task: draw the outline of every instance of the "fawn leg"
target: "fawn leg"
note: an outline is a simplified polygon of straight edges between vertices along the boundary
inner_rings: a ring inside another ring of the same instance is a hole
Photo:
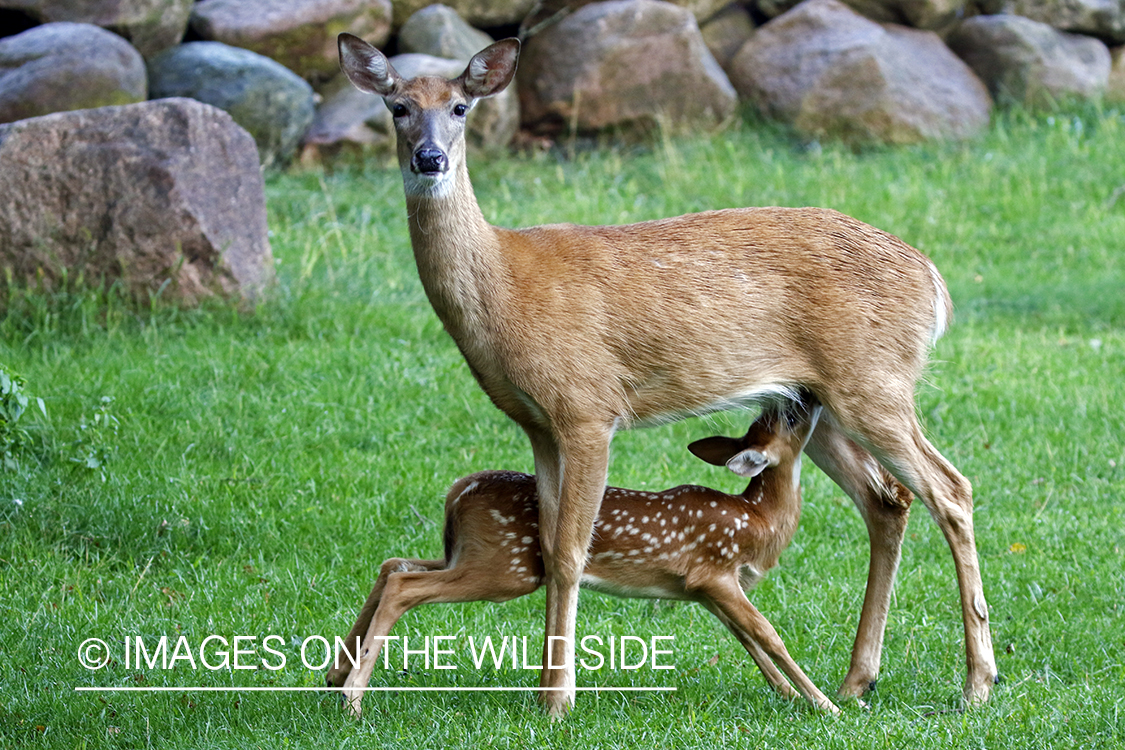
[[[388,578],[391,573],[399,572],[436,570],[444,568],[447,563],[443,560],[427,560],[392,558],[385,561],[380,567],[380,573],[357,618],[326,676],[327,687],[342,687],[358,658],[357,654],[361,640],[368,629],[375,612],[379,604]]]

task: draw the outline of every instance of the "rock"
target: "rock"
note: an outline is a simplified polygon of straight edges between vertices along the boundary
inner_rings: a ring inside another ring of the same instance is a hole
[[[389,38],[392,9],[390,0],[208,0],[196,5],[191,17],[191,27],[202,39],[247,49],[274,60],[307,80],[318,81],[333,77],[340,71],[336,36],[345,30],[381,47]]]
[[[1125,103],[1125,46],[1114,49],[1111,54],[1112,65],[1105,96],[1106,102]]]
[[[949,45],[982,79],[998,100],[1014,101],[1031,106],[1052,106],[1061,98],[1099,99],[1106,91],[1111,63],[1109,51],[1100,40],[1059,31],[1045,24],[1017,16],[976,16],[961,24],[947,39]]]
[[[720,126],[734,111],[738,96],[705,44],[693,15],[684,9],[656,0],[614,0],[586,5],[527,41],[517,74],[523,123],[542,132],[556,132],[569,126],[585,133],[609,129],[647,130],[660,124],[676,131]]]
[[[1013,14],[1044,23],[1057,29],[1094,36],[1112,44],[1125,44],[1125,0],[979,0],[980,9],[987,14]]]
[[[526,38],[560,21],[577,10],[599,0],[538,0],[532,9],[524,18],[520,31],[520,38]],[[682,7],[692,13],[700,26],[720,13],[725,9],[739,4],[730,0],[665,0],[671,4]]]
[[[108,29],[127,39],[146,58],[179,43],[183,39],[194,0],[0,0],[0,8],[19,10],[42,23],[61,22],[88,23]]]
[[[301,161],[306,163],[347,150],[382,150],[393,152],[395,141],[392,116],[381,98],[355,88],[344,76],[340,76],[322,90],[323,100],[317,110],[313,121],[303,137]]]
[[[706,45],[724,71],[737,52],[753,33],[754,23],[748,10],[744,6],[733,3],[701,25],[701,32]]]
[[[444,4],[456,11],[458,15],[471,25],[478,28],[486,28],[519,24],[532,9],[536,0],[447,0]],[[395,28],[401,27],[409,18],[420,10],[432,4],[434,0],[392,0]]]
[[[971,137],[988,124],[992,104],[987,91],[965,64],[950,52],[935,33],[891,25],[882,26],[835,0],[809,0],[760,27],[730,63],[730,79],[740,94],[768,116],[786,121],[806,134],[839,136],[851,142],[914,143],[931,139],[957,139]]]
[[[403,53],[419,53],[447,59],[467,60],[494,41],[489,35],[472,27],[453,9],[445,5],[435,4],[426,7],[412,15],[398,32],[398,52]]]
[[[855,142],[911,143],[930,139],[963,139],[978,133],[989,121],[991,102],[988,92],[967,66],[947,49],[936,34],[895,25],[881,25],[863,17],[836,0],[809,0],[760,27],[734,58],[730,67],[731,79],[739,93],[767,115],[792,124],[809,135],[831,135]]]
[[[56,112],[143,101],[146,97],[147,84],[144,60],[136,50],[119,36],[93,25],[73,23],[49,23],[0,40],[0,124]]]
[[[842,0],[848,5],[861,14],[873,20],[907,25],[917,28],[932,30],[947,29],[964,15],[967,0]]]
[[[257,53],[216,42],[193,42],[165,51],[148,62],[150,97],[189,97],[215,106],[228,112],[238,124],[250,132],[257,144],[263,166],[270,166],[290,159],[315,113],[313,92],[309,84],[292,72],[274,61]]]
[[[72,280],[82,277],[89,283],[119,281],[126,291],[145,304],[153,294],[188,306],[215,294],[226,297],[254,299],[272,280],[272,254],[268,243],[263,183],[252,138],[225,113],[213,107],[187,99],[172,99],[50,115],[0,126],[0,239],[0,266],[10,271],[17,282],[55,286],[64,275]]]

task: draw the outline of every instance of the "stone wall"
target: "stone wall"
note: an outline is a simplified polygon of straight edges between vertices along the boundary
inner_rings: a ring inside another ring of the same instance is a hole
[[[1125,0],[672,0],[450,0],[446,5],[428,5],[422,0],[100,0],[0,0],[0,12],[10,28],[28,30],[0,39],[0,123],[56,112],[175,96],[188,97],[222,108],[254,136],[263,166],[284,164],[300,154],[312,160],[346,149],[389,149],[394,142],[383,104],[350,88],[339,75],[334,39],[341,30],[357,34],[392,55],[409,54],[408,68],[449,74],[492,39],[519,34],[524,42],[517,90],[500,105],[480,109],[471,139],[476,147],[503,148],[521,131],[536,138],[661,127],[677,131],[718,128],[733,117],[741,100],[811,136],[892,143],[970,137],[987,124],[991,107],[1015,102],[1046,107],[1067,99],[1124,100]]]

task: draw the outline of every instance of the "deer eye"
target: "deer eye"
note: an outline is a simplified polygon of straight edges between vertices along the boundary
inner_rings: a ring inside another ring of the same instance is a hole
[[[463,104],[458,104],[453,107],[453,114],[458,117],[464,117],[467,113],[468,109],[467,105]]]
[[[408,114],[408,110],[406,106],[400,103],[397,103],[392,106],[391,111],[393,117],[398,118],[404,117]]]

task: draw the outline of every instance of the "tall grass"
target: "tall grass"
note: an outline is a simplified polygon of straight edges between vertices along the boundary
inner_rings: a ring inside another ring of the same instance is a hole
[[[1077,110],[1049,115],[1009,113],[974,143],[854,152],[832,144],[802,144],[773,129],[745,126],[708,138],[637,148],[476,160],[471,166],[481,207],[493,223],[512,226],[559,221],[613,224],[739,204],[830,206],[895,233],[933,257],[949,283],[956,306],[955,324],[936,350],[918,405],[933,440],[975,484],[978,539],[1003,684],[987,707],[958,712],[964,668],[960,614],[948,548],[922,507],[913,516],[888,630],[882,679],[867,711],[851,705],[841,719],[828,719],[772,695],[737,643],[700,607],[583,595],[579,626],[583,633],[674,635],[676,671],[580,672],[585,685],[677,687],[666,694],[582,694],[576,714],[557,726],[540,716],[528,694],[410,693],[368,695],[364,721],[352,722],[323,694],[201,693],[75,693],[75,686],[313,686],[323,674],[296,666],[296,645],[309,635],[344,635],[383,557],[440,555],[441,498],[453,478],[482,468],[532,469],[526,439],[483,396],[424,299],[411,257],[398,171],[361,166],[273,175],[266,186],[279,285],[250,315],[214,303],[194,312],[123,304],[112,290],[14,295],[0,326],[0,363],[24,375],[28,394],[43,399],[47,414],[28,409],[19,468],[0,475],[0,745],[57,747],[510,746],[541,742],[561,746],[946,747],[1116,747],[1124,743],[1125,659],[1121,604],[1125,585],[1125,419],[1120,387],[1125,366],[1125,117],[1120,111]],[[863,594],[867,551],[863,523],[841,492],[810,466],[804,472],[806,513],[780,568],[751,594],[814,681],[828,691],[843,678]],[[81,667],[76,650],[86,638],[182,636],[197,644],[208,635],[282,635],[290,665],[284,671],[126,668],[121,659],[94,673]],[[690,458],[685,443],[715,429],[736,432],[747,419],[735,413],[617,436],[610,482],[651,489],[694,480],[733,490],[739,482]],[[503,605],[434,606],[410,612],[395,632],[405,635],[542,635],[541,594]],[[534,672],[470,668],[377,671],[373,685],[534,685]]]

